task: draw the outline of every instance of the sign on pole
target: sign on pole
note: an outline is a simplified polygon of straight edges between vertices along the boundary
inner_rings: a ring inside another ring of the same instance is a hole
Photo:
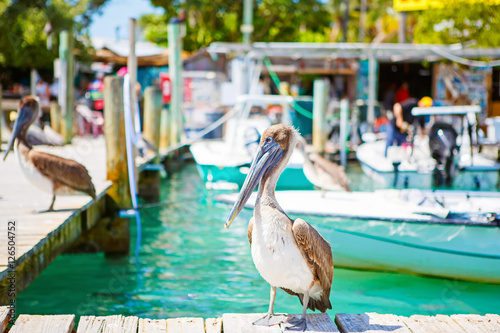
[[[409,11],[426,10],[428,7],[428,0],[393,0],[393,6],[395,10],[400,11]]]
[[[393,0],[393,8],[397,11],[410,11],[425,10],[433,8],[443,8],[449,5],[457,5],[461,4],[468,5],[478,3],[484,3],[488,5],[500,5],[500,0]]]

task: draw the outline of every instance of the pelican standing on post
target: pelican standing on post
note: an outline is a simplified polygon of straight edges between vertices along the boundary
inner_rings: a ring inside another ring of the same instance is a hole
[[[33,96],[26,96],[20,102],[18,110],[18,114],[8,146],[3,159],[5,160],[16,139],[15,151],[19,161],[22,170],[26,177],[35,185],[41,189],[52,194],[53,198],[50,206],[47,211],[52,211],[54,204],[56,195],[70,195],[79,192],[84,192],[96,200],[96,192],[90,176],[86,168],[82,165],[74,161],[57,156],[34,150],[27,139],[28,127],[37,120],[41,112],[39,103],[37,98]]]
[[[236,202],[224,226],[228,228],[242,209],[256,186],[260,182],[253,216],[249,223],[248,234],[254,264],[261,275],[271,286],[271,295],[268,313],[253,324],[267,326],[279,324],[285,322],[274,315],[274,304],[277,286],[290,294],[298,296],[303,306],[302,316],[289,321],[292,325],[291,329],[304,331],[306,327],[306,312],[307,308],[324,312],[332,307],[329,299],[333,276],[333,259],[330,245],[315,229],[302,219],[291,220],[279,205],[275,197],[275,187],[279,177],[286,166],[294,148],[299,135],[294,128],[283,125],[275,125],[268,128],[262,135],[258,150],[247,177]]]

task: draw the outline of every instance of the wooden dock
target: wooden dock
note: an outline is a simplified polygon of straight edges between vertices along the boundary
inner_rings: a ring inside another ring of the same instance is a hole
[[[84,165],[89,171],[96,189],[97,199],[93,200],[87,196],[57,196],[54,207],[55,211],[40,213],[50,206],[52,195],[42,191],[28,181],[22,173],[15,154],[11,153],[5,162],[0,161],[0,257],[0,304],[5,305],[15,301],[15,297],[23,290],[62,252],[100,252],[128,255],[130,243],[129,219],[118,214],[120,210],[131,208],[131,193],[127,160],[123,90],[123,78],[109,76],[105,80],[105,136],[97,139],[85,138],[75,138],[71,141],[73,134],[71,117],[64,118],[59,111],[51,115],[52,128],[64,136],[66,142],[73,142],[63,147],[49,147],[37,146],[36,149],[74,160]],[[139,193],[146,201],[159,199],[159,168],[146,168],[152,163],[160,163],[162,158],[149,149],[145,157],[138,157],[137,149],[132,149],[136,164],[134,170]],[[166,127],[160,134],[160,121],[162,114],[161,91],[149,86],[145,92],[144,114],[147,121],[144,125],[144,136],[154,147],[159,148],[162,136],[168,135]]]
[[[192,318],[144,319],[133,316],[127,317],[117,315],[101,317],[91,316],[80,317],[79,324],[75,325],[75,315],[19,315],[9,333],[69,333],[73,332],[82,333],[181,333],[278,333],[283,331],[288,324],[269,327],[253,326],[252,322],[260,318],[263,314],[240,314],[228,313],[219,318]],[[441,315],[431,316],[415,315],[408,317],[386,314],[369,313],[361,314],[337,314],[334,321],[325,313],[307,314],[307,332],[373,333],[380,332],[407,333],[466,333],[500,332],[500,316],[496,314],[478,315]],[[10,319],[8,307],[0,307],[0,333],[5,332]]]
[[[86,166],[93,180],[97,194],[97,199],[95,203],[89,196],[82,195],[72,196],[57,196],[53,212],[37,213],[48,208],[53,195],[40,190],[28,181],[21,171],[15,154],[11,153],[5,162],[0,163],[0,222],[0,289],[0,304],[9,304],[8,290],[12,287],[12,281],[8,279],[11,270],[8,266],[10,256],[7,250],[9,240],[13,241],[15,261],[14,265],[15,275],[15,291],[16,295],[27,287],[55,257],[65,251],[84,233],[93,229],[105,215],[107,202],[106,195],[112,184],[107,178],[106,171],[106,145],[103,137],[96,139],[73,139],[74,144],[61,147],[37,147],[37,149],[75,160]],[[136,163],[140,172],[149,160],[155,157],[153,155],[148,158],[137,158]],[[13,233],[8,234],[8,225],[14,226]],[[119,243],[111,246],[119,247]]]

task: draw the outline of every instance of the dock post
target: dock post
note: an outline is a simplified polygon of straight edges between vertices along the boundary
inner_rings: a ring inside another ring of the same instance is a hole
[[[349,104],[348,100],[344,98],[340,102],[340,131],[339,136],[340,136],[339,140],[340,148],[340,164],[345,168],[347,164],[347,151],[346,146],[347,140],[347,136],[348,118]]]
[[[169,111],[168,106],[164,105],[161,112],[160,125],[160,137],[159,150],[162,152],[166,151],[170,144],[170,135],[169,128],[170,130],[169,120],[170,122],[169,116],[170,112]]]
[[[123,88],[123,78],[107,76],[104,81],[104,118],[105,130],[107,179],[113,182],[113,185],[107,193],[112,202],[108,206],[114,206],[113,211],[131,207],[131,193],[128,179],[128,175],[125,128],[124,113]],[[107,218],[106,223],[99,223],[97,226],[103,228],[103,233],[108,234],[102,241],[102,249],[108,254],[127,254],[129,251],[130,243],[129,220],[125,218],[113,217]]]
[[[328,98],[328,93],[329,89],[328,84],[325,80],[321,79],[314,80],[313,89],[313,142],[314,152],[322,154],[325,150],[325,145],[327,140],[326,113]]]
[[[162,111],[162,97],[160,89],[152,87],[147,87],[144,92],[144,120],[143,124],[144,128],[144,138],[149,142],[154,145],[157,150],[157,156],[154,160],[155,165],[156,164],[160,163],[160,156],[159,152],[160,144],[160,131]],[[148,202],[159,202],[160,186],[160,174],[159,170],[144,170],[139,177],[139,188],[138,186],[139,195]]]
[[[60,134],[61,134],[61,110],[57,102],[54,101],[50,103],[50,114],[51,128],[56,132]]]
[[[172,94],[170,108],[170,144],[172,145],[180,143],[183,130],[183,88],[182,61],[181,56],[183,32],[183,23],[169,23],[167,27],[169,54],[169,74],[172,85]]]
[[[74,73],[75,69],[73,49],[74,47],[74,39],[72,33],[65,30],[60,33],[59,57],[61,62],[61,74],[59,98],[59,102],[61,106],[61,132],[65,145],[71,142],[73,135],[73,123],[74,101]]]
[[[378,72],[377,61],[372,51],[371,53],[370,51],[368,60],[370,61],[368,65],[369,69],[368,82],[369,86],[368,95],[367,122],[371,127],[375,120],[375,105],[377,85],[376,81],[377,79],[377,70]]]
[[[33,68],[32,68],[30,72],[30,95],[36,96],[36,89],[38,77],[38,73],[37,69]]]
[[[2,143],[2,132],[3,120],[4,114],[2,105],[3,89],[1,83],[0,84],[0,151],[2,151],[1,147]]]

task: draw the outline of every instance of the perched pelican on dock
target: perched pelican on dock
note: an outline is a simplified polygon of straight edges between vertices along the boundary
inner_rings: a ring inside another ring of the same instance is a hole
[[[304,158],[304,173],[307,179],[314,185],[318,187],[323,191],[345,191],[350,192],[351,190],[349,185],[350,180],[345,171],[344,167],[333,162],[316,153],[308,153],[306,150],[306,142],[303,137],[299,136],[297,145]]]
[[[16,140],[15,151],[17,156],[22,170],[25,175],[34,185],[47,192],[52,193],[53,197],[51,205],[47,211],[52,211],[54,204],[56,195],[70,195],[79,192],[86,193],[94,199],[96,198],[96,192],[90,176],[86,168],[82,165],[74,161],[57,156],[34,150],[27,138],[28,130],[31,124],[38,119],[40,111],[40,106],[37,98],[33,96],[26,96],[20,102],[18,110],[18,116],[15,122],[12,135],[8,143],[8,146],[3,159],[5,160],[10,150]]]
[[[294,128],[283,125],[275,125],[268,128],[262,135],[257,153],[237,200],[225,223],[227,229],[241,211],[256,186],[260,182],[253,216],[249,223],[248,234],[254,264],[261,275],[271,286],[271,295],[268,313],[253,324],[269,326],[285,322],[274,314],[274,304],[277,286],[290,294],[298,296],[303,306],[302,315],[289,321],[293,326],[287,329],[304,331],[306,327],[306,312],[307,308],[324,312],[332,307],[329,299],[333,276],[333,264],[332,251],[329,243],[310,225],[302,219],[291,220],[279,205],[275,197],[275,187],[279,177],[287,164],[298,139],[299,135]]]

